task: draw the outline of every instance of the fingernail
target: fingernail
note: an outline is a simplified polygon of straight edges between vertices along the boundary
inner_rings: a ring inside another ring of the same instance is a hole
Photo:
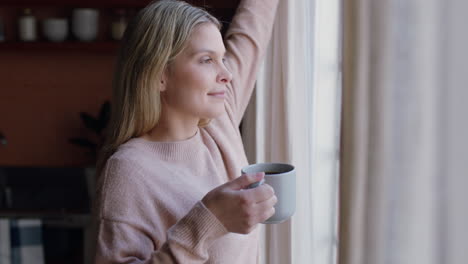
[[[249,185],[246,189],[252,189],[258,187],[260,184],[260,182],[255,182],[257,183],[253,183]]]

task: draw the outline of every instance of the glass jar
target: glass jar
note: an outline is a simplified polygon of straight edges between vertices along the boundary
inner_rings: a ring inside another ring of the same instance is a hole
[[[115,11],[115,15],[114,20],[111,25],[111,35],[112,39],[117,40],[121,40],[127,26],[127,20],[126,13],[125,9],[118,9],[116,10]]]
[[[18,22],[18,31],[19,29],[18,35],[20,40],[23,41],[36,41],[37,39],[36,24],[36,19],[32,14],[32,13],[31,9],[27,8],[25,10],[24,8],[22,15],[19,17]]]

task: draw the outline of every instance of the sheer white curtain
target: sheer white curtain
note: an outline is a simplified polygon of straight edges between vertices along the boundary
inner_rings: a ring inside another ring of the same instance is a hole
[[[468,183],[468,87],[468,37],[467,22],[468,2],[460,0],[349,0],[345,3],[345,52],[342,161],[341,165],[340,244],[339,264],[420,264],[456,264],[467,263],[468,255],[468,205],[466,196]]]
[[[313,263],[330,264],[335,263],[337,213],[339,118],[340,108],[339,35],[339,0],[296,0],[294,1],[281,1],[279,8],[271,42],[264,65],[258,79],[256,93],[248,109],[243,125],[243,132],[246,149],[250,162],[286,162],[295,165],[297,169],[297,210],[291,220],[282,224],[262,226],[264,235],[262,263],[273,264],[309,264]]]

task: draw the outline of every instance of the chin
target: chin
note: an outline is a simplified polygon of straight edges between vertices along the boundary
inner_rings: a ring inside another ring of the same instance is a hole
[[[213,119],[217,118],[221,116],[225,113],[225,109],[223,104],[223,107],[218,109],[213,109],[205,114],[203,118],[209,119]]]

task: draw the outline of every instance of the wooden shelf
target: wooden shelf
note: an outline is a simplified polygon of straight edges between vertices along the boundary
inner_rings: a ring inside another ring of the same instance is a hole
[[[53,6],[58,7],[86,7],[101,8],[110,7],[114,8],[118,7],[137,8],[141,8],[147,5],[153,1],[151,0],[0,0],[0,7],[4,6],[9,7],[49,7]],[[193,5],[200,6],[207,6],[211,8],[222,8],[220,9],[226,8],[230,9],[235,8],[239,4],[240,0],[226,0],[222,1],[216,0],[185,0]]]
[[[132,7],[137,8],[146,6],[152,0],[0,0],[0,6],[19,7],[83,7],[91,7],[95,8],[106,7]]]
[[[64,42],[56,42],[58,43],[50,42],[4,42],[0,43],[0,52],[5,51],[72,51],[95,52],[107,52],[111,53],[116,52],[120,43],[116,41],[94,42],[78,42],[66,41]]]

